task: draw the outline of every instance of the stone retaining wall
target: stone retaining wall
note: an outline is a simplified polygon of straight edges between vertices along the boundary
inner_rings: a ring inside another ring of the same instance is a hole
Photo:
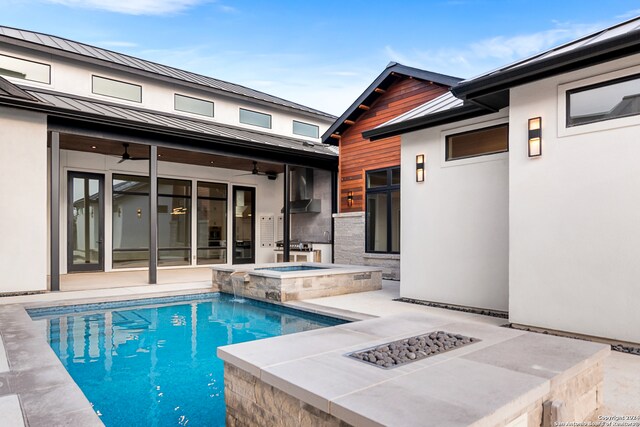
[[[225,362],[224,373],[226,412],[226,424],[229,427],[262,426],[305,427],[309,426],[318,427],[346,427],[350,425],[329,414],[301,401],[282,391],[265,383],[256,377]]]
[[[365,212],[354,212],[352,213],[333,214],[335,228],[334,239],[334,262],[338,264],[363,265],[383,268],[383,279],[400,280],[400,254],[374,254],[365,252]]]
[[[355,269],[348,266],[336,266],[334,272],[321,275],[317,274],[312,276],[296,277],[267,277],[247,271],[218,270],[213,267],[213,289],[227,293],[234,294],[234,282],[239,296],[261,300],[282,302],[339,295],[358,292],[374,291],[382,289],[382,272],[378,270]],[[345,272],[337,272],[340,267],[344,268]]]
[[[290,395],[272,386],[243,370],[225,362],[224,371],[227,426],[254,426],[258,425],[344,427],[349,424]],[[598,409],[602,407],[602,394],[604,374],[602,361],[591,365],[559,382],[552,381],[550,392],[542,398],[534,401],[516,413],[506,414],[506,418],[495,427],[537,426],[550,427],[563,422],[597,421]],[[551,406],[556,407],[551,412]]]

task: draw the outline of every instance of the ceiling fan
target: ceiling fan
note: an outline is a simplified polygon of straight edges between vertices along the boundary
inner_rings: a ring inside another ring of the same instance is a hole
[[[253,161],[253,167],[251,171],[252,172],[236,175],[234,176],[240,176],[255,175],[266,176],[270,180],[275,180],[277,177],[277,172],[273,171],[269,171],[263,172],[259,170],[257,161]]]
[[[123,162],[127,160],[149,160],[149,158],[147,157],[132,157],[128,152],[129,143],[123,143],[124,151],[122,155],[117,157],[121,157],[121,159],[122,160],[118,161],[118,164]]]

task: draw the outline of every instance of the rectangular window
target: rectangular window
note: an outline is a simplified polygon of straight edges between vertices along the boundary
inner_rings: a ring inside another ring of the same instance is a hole
[[[136,102],[142,102],[142,86],[115,80],[93,75],[92,78],[92,93]]]
[[[50,65],[26,60],[0,54],[0,75],[5,76],[43,83],[50,84]]]
[[[197,221],[197,264],[225,264],[227,261],[227,185],[218,183],[198,182],[197,187],[197,210],[198,214]]]
[[[640,76],[636,75],[567,91],[567,126],[569,127],[640,114]]]
[[[210,117],[214,117],[214,104],[213,102],[195,98],[177,94],[174,94],[174,109],[178,111],[186,112],[205,116]]]
[[[400,253],[400,167],[394,167],[385,169],[366,172],[366,179],[366,252],[381,253]]]
[[[248,124],[265,128],[271,128],[271,115],[241,108],[240,109],[240,123]]]
[[[293,120],[293,133],[297,135],[305,136],[313,138],[319,138],[319,127],[315,125],[297,121]]]
[[[508,124],[494,126],[446,136],[446,161],[454,160],[499,153],[508,151]]]
[[[158,266],[190,265],[191,252],[191,181],[159,178],[158,183]]]
[[[112,218],[113,268],[147,267],[149,263],[149,198],[150,186],[148,177],[113,174],[112,201],[113,213]]]

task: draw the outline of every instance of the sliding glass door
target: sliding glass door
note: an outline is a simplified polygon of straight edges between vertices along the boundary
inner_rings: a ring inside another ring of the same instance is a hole
[[[234,186],[233,193],[233,264],[246,264],[255,262],[255,188]]]
[[[158,266],[167,266],[189,265],[191,256],[191,181],[174,179],[158,178]]]
[[[149,198],[150,186],[148,177],[128,175],[113,174],[112,198],[112,243],[113,247],[112,254],[112,264],[114,268],[148,267],[149,261]]]
[[[68,272],[83,271],[104,271],[104,175],[75,172],[68,172],[68,184],[67,247],[67,268]]]
[[[210,264],[223,264],[227,262],[227,184],[203,182],[198,182],[197,187],[197,265]]]

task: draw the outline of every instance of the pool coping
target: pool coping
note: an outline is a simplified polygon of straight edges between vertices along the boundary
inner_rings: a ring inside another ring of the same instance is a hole
[[[358,266],[338,264],[333,264],[309,262],[291,262],[287,263],[273,263],[251,264],[236,265],[231,267],[221,267],[215,266],[211,267],[212,271],[220,271],[228,273],[240,272],[263,277],[284,279],[294,277],[298,278],[311,277],[315,277],[321,275],[328,276],[342,274],[348,274],[372,272],[382,272],[384,268],[372,266]],[[269,267],[282,267],[285,266],[303,266],[316,267],[316,269],[308,270],[280,271],[268,270]],[[325,267],[330,264],[333,267]]]
[[[186,295],[193,295],[215,293],[211,288],[202,288],[139,294],[127,294],[114,296],[84,297],[59,300],[26,302],[9,304],[0,304],[0,342],[5,354],[8,365],[9,371],[0,373],[0,397],[16,396],[19,402],[24,424],[30,427],[47,426],[54,424],[80,425],[87,427],[104,425],[89,401],[50,347],[38,326],[37,322],[30,317],[27,310],[34,308],[61,307],[78,305],[148,299]],[[312,304],[299,304],[268,302],[273,304],[315,314],[353,321],[375,318],[374,316],[338,309],[334,309]]]

